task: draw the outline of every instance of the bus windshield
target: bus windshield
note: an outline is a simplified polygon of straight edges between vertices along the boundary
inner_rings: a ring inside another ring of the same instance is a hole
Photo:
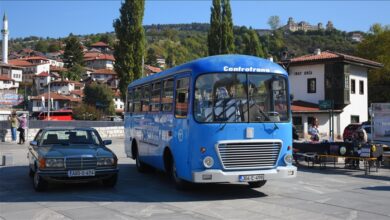
[[[287,94],[287,82],[286,78],[278,74],[240,73],[213,73],[199,76],[196,81],[195,87],[194,116],[196,121],[204,123],[212,123],[221,122],[225,123],[254,122],[284,122],[289,120],[289,108]]]

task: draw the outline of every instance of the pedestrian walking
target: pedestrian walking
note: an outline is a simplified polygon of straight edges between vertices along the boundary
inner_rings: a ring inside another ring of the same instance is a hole
[[[19,135],[19,144],[24,144],[25,142],[25,131],[27,128],[27,123],[26,114],[22,114],[22,116],[18,118],[19,122],[19,126],[18,131],[20,132]]]
[[[11,126],[11,131],[12,141],[15,142],[16,142],[16,133],[18,126],[18,119],[16,115],[16,112],[13,112],[8,118],[9,122],[10,120]]]

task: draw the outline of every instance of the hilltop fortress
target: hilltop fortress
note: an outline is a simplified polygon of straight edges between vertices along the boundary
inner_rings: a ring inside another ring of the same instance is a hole
[[[283,29],[288,30],[292,32],[299,31],[301,30],[306,32],[307,31],[311,31],[324,30],[323,24],[321,22],[316,25],[312,25],[307,22],[303,21],[302,21],[298,23],[295,22],[292,17],[290,17],[286,25],[282,27]],[[332,21],[328,21],[328,22],[326,25],[326,30],[330,30],[334,29],[333,23]]]

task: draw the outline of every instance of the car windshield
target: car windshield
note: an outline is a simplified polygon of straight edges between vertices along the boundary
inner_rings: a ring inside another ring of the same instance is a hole
[[[194,116],[198,122],[230,122],[234,123],[239,122],[271,122],[288,121],[289,117],[289,108],[287,96],[287,82],[285,77],[276,74],[226,73],[214,73],[199,76],[196,81],[195,89]]]
[[[42,136],[41,140],[39,141],[41,145],[70,145],[74,144],[89,145],[99,145],[101,144],[101,140],[99,136],[96,131],[88,130],[47,130]]]

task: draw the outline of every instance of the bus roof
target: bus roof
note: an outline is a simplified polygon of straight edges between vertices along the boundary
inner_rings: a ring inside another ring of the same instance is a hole
[[[215,55],[217,56],[212,56],[198,59],[169,69],[150,76],[139,79],[134,81],[130,83],[128,87],[132,87],[143,84],[147,82],[155,80],[169,76],[177,73],[184,72],[202,73],[217,72],[262,72],[277,73],[287,75],[287,72],[279,65],[275,63],[268,60],[257,57],[245,55]]]

